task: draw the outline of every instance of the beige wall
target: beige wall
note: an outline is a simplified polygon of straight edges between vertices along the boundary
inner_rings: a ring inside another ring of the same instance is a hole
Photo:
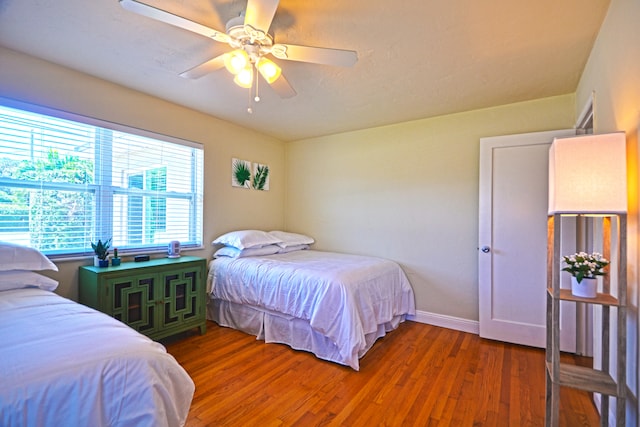
[[[638,342],[640,338],[638,280],[638,184],[640,99],[640,3],[634,0],[613,0],[575,94],[294,142],[286,145],[282,142],[194,111],[0,47],[0,95],[204,143],[205,147],[205,249],[192,253],[209,258],[212,251],[208,243],[219,233],[238,228],[281,228],[308,233],[317,238],[316,248],[381,256],[398,261],[406,271],[416,291],[418,310],[477,321],[478,142],[481,137],[548,130],[571,127],[590,96],[595,95],[595,132],[625,131],[628,139],[630,199],[629,266],[630,299],[628,385],[633,395],[629,408],[628,425],[638,425]],[[266,193],[230,188],[230,157],[238,157],[271,165],[271,191]],[[90,261],[58,262],[61,272],[50,275],[62,282],[58,293],[73,298],[77,297],[77,267]]]
[[[317,248],[382,256],[398,261],[407,272],[415,289],[419,310],[477,321],[478,144],[481,137],[530,132],[571,127],[591,94],[595,94],[596,132],[624,130],[628,136],[631,213],[629,269],[632,307],[630,325],[630,388],[638,396],[638,263],[637,236],[638,196],[638,126],[640,118],[640,4],[632,0],[613,0],[576,93],[556,97],[295,142],[287,144],[218,119],[0,47],[0,96],[21,100],[116,122],[203,143],[205,147],[205,248],[192,254],[209,257],[212,251],[207,243],[222,232],[239,228],[285,228],[314,235]],[[263,193],[232,188],[229,183],[231,156],[269,164],[272,170],[271,191]],[[77,297],[77,267],[90,261],[60,262],[61,272],[51,276],[61,281],[59,294]],[[255,215],[254,206],[260,206],[260,215]]]
[[[197,142],[204,144],[204,239],[205,249],[187,254],[210,258],[213,252],[210,243],[218,234],[237,228],[254,228],[269,229],[282,228],[284,219],[283,211],[285,186],[284,171],[284,142],[231,124],[207,115],[136,92],[120,86],[0,47],[0,97],[10,98],[105,120]],[[270,191],[262,192],[231,187],[231,157],[267,164],[271,167]],[[78,261],[62,261],[57,263],[61,271],[49,275],[60,281],[58,293],[73,299],[77,298],[77,273],[79,265],[90,264],[90,259]],[[256,205],[259,209],[256,215]]]
[[[418,310],[476,321],[478,317],[478,278],[477,267],[479,139],[483,137],[567,128],[575,124],[574,95],[566,95],[552,98],[451,115],[289,143],[286,148],[287,182],[285,220],[288,230],[308,233],[318,240],[315,248],[379,256],[392,259],[400,263],[408,275],[416,294]]]
[[[616,131],[624,131],[627,135],[629,182],[629,199],[628,268],[629,302],[627,377],[632,396],[628,401],[627,425],[638,425],[640,408],[638,401],[640,374],[638,370],[639,359],[638,346],[640,336],[638,282],[638,222],[639,209],[638,202],[638,184],[640,105],[640,2],[633,0],[612,0],[610,7],[582,76],[576,94],[576,111],[580,110],[593,93],[594,99],[594,125],[596,133]]]

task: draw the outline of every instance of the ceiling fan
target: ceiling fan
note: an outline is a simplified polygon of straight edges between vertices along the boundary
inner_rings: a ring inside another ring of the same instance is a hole
[[[225,32],[219,31],[155,7],[133,0],[119,0],[123,8],[147,17],[173,25],[229,45],[233,50],[211,59],[180,74],[184,78],[196,79],[224,67],[235,75],[234,82],[243,88],[252,88],[257,80],[259,73],[281,98],[291,98],[297,94],[283,75],[279,66],[266,56],[271,55],[278,59],[338,66],[353,66],[357,61],[357,52],[350,50],[335,49],[276,43],[268,32],[280,0],[249,0],[245,13],[228,21]],[[259,101],[257,92],[254,100]]]

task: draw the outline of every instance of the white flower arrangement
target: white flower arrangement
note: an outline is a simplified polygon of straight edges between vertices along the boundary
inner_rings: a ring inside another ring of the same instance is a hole
[[[568,265],[561,271],[566,271],[576,278],[576,280],[579,284],[583,278],[594,278],[599,275],[603,275],[607,273],[603,270],[609,263],[609,260],[605,259],[600,253],[596,252],[589,254],[585,252],[580,252],[567,256],[563,256],[563,261]]]

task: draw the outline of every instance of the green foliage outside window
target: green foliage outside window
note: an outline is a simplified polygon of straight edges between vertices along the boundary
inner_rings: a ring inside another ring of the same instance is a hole
[[[4,218],[0,225],[0,232],[28,232],[31,237],[31,245],[42,250],[82,247],[86,236],[79,232],[93,216],[91,194],[74,191],[49,190],[43,191],[31,191],[25,188],[7,187],[0,188],[0,218]],[[52,149],[47,152],[47,158],[33,161],[22,160],[0,159],[0,177],[32,182],[54,182],[76,184],[93,184],[93,163],[75,156],[61,156],[58,151]]]

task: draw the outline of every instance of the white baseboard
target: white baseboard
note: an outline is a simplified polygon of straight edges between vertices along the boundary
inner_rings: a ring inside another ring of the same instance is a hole
[[[412,321],[432,325],[475,334],[479,334],[479,322],[466,319],[460,318],[439,314],[422,311],[417,311],[415,316],[408,316],[407,319]]]

